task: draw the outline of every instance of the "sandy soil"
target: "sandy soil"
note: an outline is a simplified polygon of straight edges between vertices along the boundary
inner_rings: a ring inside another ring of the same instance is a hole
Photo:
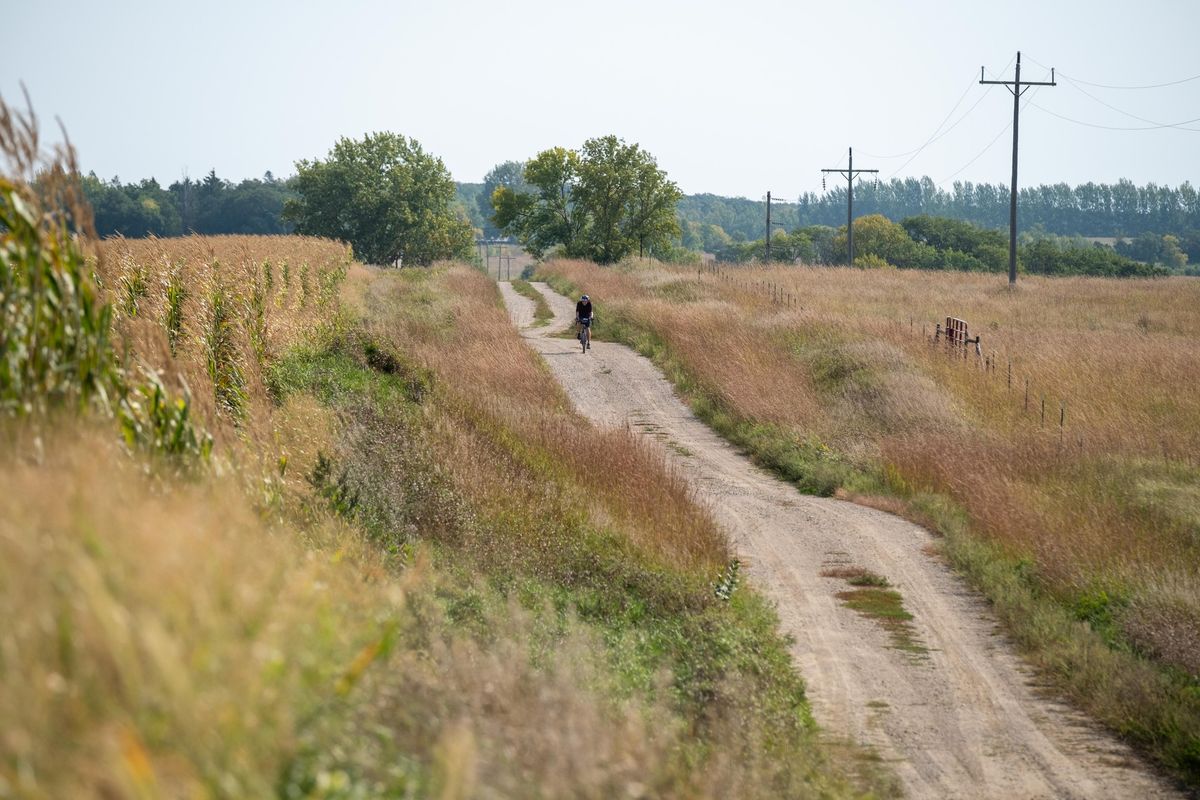
[[[784,632],[794,637],[793,656],[806,682],[816,718],[830,737],[869,745],[894,768],[911,798],[1145,798],[1182,796],[1127,747],[1077,711],[1050,698],[1001,633],[983,601],[933,555],[934,537],[927,531],[893,515],[841,501],[804,495],[757,467],[695,417],[652,363],[625,347],[598,341],[585,356],[574,339],[552,338],[573,320],[573,302],[536,283],[556,313],[553,325],[532,328],[533,303],[500,282],[511,318],[559,379],[578,411],[599,426],[627,427],[662,442],[667,455],[718,515],[755,585],[776,601]],[[913,618],[910,629],[915,645],[904,649],[879,621],[848,609],[836,594],[852,589],[844,579],[821,576],[824,570],[859,566],[885,577],[899,593]]]

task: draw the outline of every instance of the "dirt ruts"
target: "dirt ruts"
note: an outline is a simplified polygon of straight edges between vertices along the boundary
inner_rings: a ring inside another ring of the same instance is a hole
[[[550,326],[533,328],[533,303],[502,282],[500,288],[513,320],[532,347],[543,356],[579,412],[601,427],[627,427],[663,442],[668,457],[718,515],[754,583],[776,602],[784,632],[795,638],[792,654],[805,679],[815,716],[829,736],[867,744],[893,767],[911,798],[1149,798],[1182,796],[1127,747],[1073,708],[1050,699],[1004,637],[984,603],[932,554],[933,537],[926,530],[890,514],[841,501],[804,495],[754,465],[693,415],[650,361],[621,345],[595,341],[590,354],[581,354],[577,341],[550,336],[573,321],[574,302],[535,282],[556,314]],[[913,615],[903,643],[878,620],[851,610],[838,595],[854,589],[843,577],[856,567],[884,577],[901,596],[904,608]]]

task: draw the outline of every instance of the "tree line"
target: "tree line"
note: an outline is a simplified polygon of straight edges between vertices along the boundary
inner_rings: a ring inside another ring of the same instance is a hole
[[[682,195],[650,153],[613,135],[589,139],[578,149],[552,147],[523,162],[507,160],[489,171],[482,184],[455,184],[441,160],[425,152],[416,140],[388,132],[337,141],[325,159],[299,160],[296,175],[283,182],[271,176],[234,184],[211,173],[200,183],[185,179],[165,189],[153,178],[134,183],[100,180],[93,174],[84,178],[84,190],[94,209],[99,235],[170,236],[185,233],[303,233],[349,241],[358,258],[373,263],[429,263],[440,258],[469,257],[475,235],[515,237],[535,257],[552,251],[612,264],[633,253],[667,255],[678,248],[680,230],[675,208]]]
[[[1003,232],[955,219],[923,215],[906,218],[897,223],[877,213],[854,219],[855,251],[854,265],[859,267],[992,272],[1003,273],[1008,269],[1008,240]],[[1151,277],[1172,274],[1195,274],[1175,237],[1144,233],[1127,248],[1148,257],[1138,260],[1126,252],[1076,236],[1070,238],[1035,230],[1022,233],[1018,249],[1018,267],[1024,272],[1049,275],[1085,275],[1115,277]],[[846,227],[814,225],[776,233],[772,236],[769,260],[776,263],[843,264],[848,261]],[[728,243],[713,251],[719,261],[739,263],[768,261],[766,239]],[[1154,250],[1156,240],[1165,240],[1167,245]],[[1160,257],[1165,251],[1171,258]]]
[[[455,183],[442,163],[412,139],[388,133],[338,141],[325,159],[297,162],[297,174],[283,181],[270,174],[236,183],[219,178],[213,170],[200,181],[185,177],[164,188],[153,178],[131,183],[85,176],[82,189],[94,208],[98,233],[131,237],[235,233],[310,233],[349,241],[365,261],[427,263],[438,258],[468,256],[473,236],[514,237],[536,255],[551,251],[611,264],[634,252],[685,261],[691,253],[708,252],[730,261],[762,260],[766,255],[764,202],[706,194],[683,196],[649,153],[614,136],[591,138],[580,149],[551,148],[526,161],[502,161],[479,183]],[[1053,185],[1021,189],[1022,260],[1028,270],[1095,274],[1136,274],[1131,262],[1161,265],[1175,273],[1192,274],[1200,269],[1200,202],[1190,182],[1175,188],[1121,181],[1115,184]],[[1007,227],[1007,188],[1000,184],[957,183],[947,192],[927,178],[862,183],[855,190],[856,218],[870,218],[858,255],[877,257],[895,266],[934,269],[998,270],[1006,258],[1000,235],[971,247],[937,247],[921,237],[912,219],[953,220],[992,234]],[[772,260],[844,263],[845,188],[821,194],[807,193],[794,203],[773,203],[773,220],[786,229],[772,235]],[[909,243],[882,250],[866,244],[876,216],[903,231]],[[1082,236],[1116,237],[1115,247],[1103,253]]]
[[[474,238],[468,217],[455,201],[455,185],[441,160],[425,152],[417,141],[387,132],[367,135],[360,140],[341,138],[324,158],[296,162],[297,174],[283,181],[267,172],[262,179],[249,179],[236,183],[219,178],[213,170],[199,182],[186,177],[164,189],[154,178],[126,184],[118,178],[104,180],[91,173],[82,178],[83,193],[93,208],[97,233],[102,236],[163,237],[187,234],[280,234],[293,232],[348,241],[358,258],[369,263],[429,263],[440,258],[469,257]]]
[[[1090,182],[1073,187],[1064,183],[1019,189],[1019,227],[1039,227],[1052,234],[1098,237],[1134,237],[1141,233],[1176,234],[1200,230],[1200,195],[1188,181],[1175,188],[1151,183],[1141,186],[1124,179],[1112,184]],[[894,220],[923,215],[954,218],[989,228],[1008,228],[1010,192],[1007,184],[955,182],[949,191],[939,188],[929,177],[855,184],[855,215],[881,214]],[[751,240],[764,237],[765,202],[706,194],[685,196],[678,205],[681,222],[718,226],[734,240]],[[821,194],[807,192],[793,202],[772,202],[772,218],[792,229],[812,225],[838,226],[846,223],[847,189],[839,186]]]
[[[269,171],[260,179],[247,179],[237,183],[219,178],[213,170],[200,181],[186,177],[164,188],[153,178],[123,184],[118,176],[104,181],[91,172],[82,179],[83,192],[94,210],[96,230],[102,236],[121,235],[131,238],[150,236],[167,237],[194,232],[202,234],[277,234],[290,232],[293,226],[281,217],[284,205],[294,194],[289,181],[277,179]]]

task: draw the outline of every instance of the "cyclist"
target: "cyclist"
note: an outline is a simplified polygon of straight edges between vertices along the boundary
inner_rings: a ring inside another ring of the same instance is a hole
[[[582,342],[583,330],[586,327],[590,327],[594,314],[593,308],[588,294],[583,294],[576,305],[576,318],[575,322],[578,327],[577,338]]]

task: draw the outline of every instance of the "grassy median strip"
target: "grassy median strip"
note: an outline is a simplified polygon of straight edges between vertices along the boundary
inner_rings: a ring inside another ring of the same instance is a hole
[[[923,656],[929,651],[918,639],[911,623],[914,616],[904,608],[901,594],[893,588],[885,577],[860,567],[843,566],[821,570],[821,577],[842,578],[855,589],[840,592],[836,595],[848,608],[877,621],[887,630],[891,638],[893,647],[913,656]]]
[[[553,318],[553,313],[544,296],[526,280],[514,280],[510,283],[516,292],[535,302],[534,321],[535,326],[547,326]]]

